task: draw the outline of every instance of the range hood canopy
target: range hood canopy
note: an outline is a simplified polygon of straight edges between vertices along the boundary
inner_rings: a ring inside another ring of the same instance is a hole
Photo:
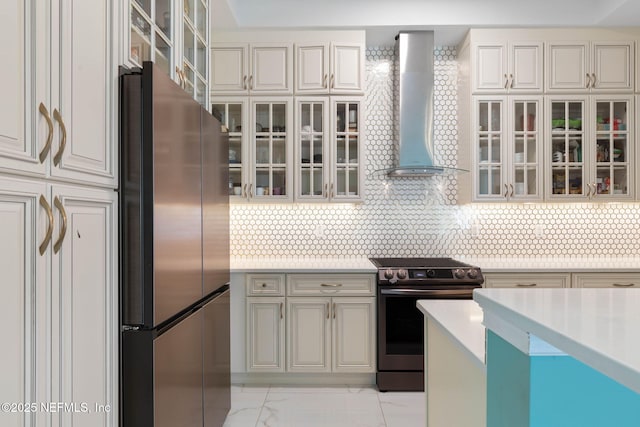
[[[419,177],[467,172],[466,170],[434,165],[433,160],[434,120],[433,115],[434,70],[434,31],[402,31],[396,38],[396,50],[399,62],[399,99],[395,100],[399,113],[399,125],[398,166],[385,171],[389,177]]]

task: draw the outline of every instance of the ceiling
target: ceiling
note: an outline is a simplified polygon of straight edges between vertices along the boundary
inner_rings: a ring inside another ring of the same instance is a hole
[[[402,29],[434,29],[436,45],[456,45],[469,27],[570,27],[577,26],[600,27],[619,27],[640,26],[640,1],[636,0],[321,0],[212,0],[212,24],[214,30],[249,29],[253,30],[272,29],[286,30],[315,29],[333,30],[340,29],[366,29],[367,45],[375,46],[392,45],[395,34]]]

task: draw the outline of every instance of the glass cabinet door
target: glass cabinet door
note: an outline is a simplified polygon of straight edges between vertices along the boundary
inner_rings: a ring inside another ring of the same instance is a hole
[[[332,198],[337,200],[342,199],[357,198],[361,197],[360,178],[360,158],[361,118],[360,103],[352,101],[333,100],[333,111],[335,115],[332,149],[332,159],[334,166],[329,192]]]
[[[298,173],[297,197],[301,199],[314,200],[322,200],[328,198],[327,166],[328,158],[325,154],[327,136],[329,129],[324,128],[328,102],[324,100],[306,100],[298,101],[297,108],[299,131],[296,147],[297,157],[296,162],[299,168]]]
[[[235,199],[246,198],[247,183],[243,173],[248,158],[245,153],[244,138],[243,117],[245,111],[245,105],[241,102],[218,102],[214,101],[212,105],[212,111],[221,115],[221,123],[229,129],[229,196]]]
[[[169,75],[173,75],[174,53],[174,25],[173,12],[174,4],[173,0],[131,0],[130,19],[130,60],[140,67],[143,61],[153,61]]]
[[[185,90],[193,95],[197,101],[204,105],[206,101],[208,92],[207,75],[207,60],[208,56],[206,46],[208,45],[207,16],[207,0],[183,0],[183,63],[182,65],[185,78]]]
[[[253,116],[255,120],[254,127],[252,131],[253,138],[254,168],[253,184],[250,189],[251,197],[258,199],[286,199],[289,195],[288,171],[289,135],[290,129],[289,125],[290,103],[286,101],[277,102],[255,101],[253,105]]]
[[[537,198],[541,196],[540,179],[540,159],[539,155],[540,145],[539,117],[540,105],[540,100],[515,100],[512,102],[511,127],[512,133],[510,141],[511,168],[510,172],[511,176],[509,183],[510,197],[519,198]]]
[[[585,120],[585,100],[550,100],[551,135],[550,149],[546,154],[546,161],[551,164],[551,196],[558,196],[583,197],[585,190],[585,152],[585,133],[583,127]]]
[[[504,112],[504,104],[502,100],[479,100],[476,105],[477,113],[476,119],[478,128],[476,136],[477,162],[478,166],[477,173],[477,196],[482,197],[489,196],[502,197],[503,191],[503,146],[505,134],[503,127],[502,120]]]
[[[630,195],[631,164],[632,152],[630,145],[629,131],[631,127],[629,121],[629,112],[630,100],[595,100],[595,115],[594,119],[595,137],[595,144],[592,149],[596,151],[592,155],[595,160],[595,182],[590,183],[593,195],[608,195],[612,197]]]

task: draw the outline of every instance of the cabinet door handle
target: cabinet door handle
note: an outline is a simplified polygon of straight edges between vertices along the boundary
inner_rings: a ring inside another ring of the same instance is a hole
[[[330,80],[330,84],[332,89],[335,88],[335,77],[333,73],[332,72]]]
[[[523,284],[519,283],[515,285],[518,287],[535,287],[538,285],[535,283]]]
[[[509,196],[510,198],[514,196],[514,186],[511,184],[509,184],[510,192],[510,196]]]
[[[267,284],[266,283],[262,283],[261,286],[262,288],[266,288],[267,286]]]
[[[597,195],[597,187],[595,183],[590,184],[592,187],[592,197],[596,197]]]
[[[324,74],[323,83],[323,88],[327,89],[327,81],[328,75],[326,74]]]
[[[247,77],[248,76],[244,75],[243,80],[243,89],[246,90],[247,90]]]
[[[44,239],[40,245],[39,248],[40,255],[44,255],[46,248],[51,240],[53,229],[53,222],[54,220],[53,213],[50,206],[42,194],[39,199],[40,205],[44,208],[47,215],[48,220],[48,224],[46,233]]]
[[[615,287],[633,287],[636,285],[633,283],[624,284],[616,283],[611,284]]]
[[[330,304],[328,301],[326,304],[326,319],[329,319],[330,317]]]
[[[53,117],[59,124],[62,134],[60,143],[59,148],[53,159],[55,167],[60,163],[64,151],[66,146],[67,132],[63,119],[60,113],[56,108],[53,112]]]
[[[283,319],[283,302],[281,302],[280,305],[280,319]]]
[[[586,88],[590,88],[591,82],[591,78],[588,72],[586,75],[587,80],[586,84]]]
[[[328,196],[328,184],[325,184],[324,189],[324,197],[327,198]]]
[[[57,241],[54,244],[54,254],[59,252],[60,249],[65,237],[67,229],[67,215],[63,205],[57,195],[54,199],[54,205],[60,213],[62,217],[62,222],[61,227]]]
[[[332,182],[330,185],[330,197],[335,197],[334,190],[334,185]]]
[[[333,304],[333,319],[336,319],[336,305],[334,301]]]
[[[319,286],[324,287],[329,287],[334,288],[340,287],[344,286],[340,283],[323,283]]]
[[[43,163],[47,156],[50,150],[53,137],[53,123],[47,109],[43,103],[40,103],[39,107],[39,111],[44,117],[47,123],[48,130],[48,134],[47,139],[45,145],[39,154],[40,163]]]
[[[504,89],[507,89],[508,87],[509,82],[507,74],[504,74]]]
[[[249,89],[252,90],[254,89],[253,84],[253,76],[252,74],[249,78]]]
[[[249,184],[248,197],[251,198],[253,197],[253,184]]]
[[[586,186],[586,195],[590,200],[591,196],[591,188],[590,184],[587,183]]]
[[[508,197],[509,189],[508,190],[508,185],[506,184],[504,184],[505,191],[504,196],[506,198]]]
[[[512,89],[513,89],[514,83],[513,78],[513,74],[510,74],[510,86],[508,86]]]
[[[592,80],[591,87],[594,88],[595,88],[597,80],[596,81],[596,77],[595,73],[592,73]]]

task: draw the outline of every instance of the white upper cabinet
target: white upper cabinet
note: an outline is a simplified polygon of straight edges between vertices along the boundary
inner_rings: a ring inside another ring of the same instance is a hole
[[[289,43],[232,43],[220,42],[212,43],[211,54],[211,90],[213,95],[228,94],[244,95],[273,94],[293,94],[293,82],[293,45]]]
[[[320,43],[304,43],[296,44],[296,67],[295,90],[296,94],[325,94],[329,93],[360,94],[364,92],[364,65],[365,49],[362,43],[336,43],[322,42]]]
[[[492,93],[543,92],[542,42],[515,42],[511,43],[503,42],[494,43],[482,42],[474,45],[473,50],[474,74],[472,90],[476,93]]]
[[[614,42],[549,42],[547,52],[547,92],[629,92],[633,91],[634,59],[634,46],[633,42],[618,41]]]

